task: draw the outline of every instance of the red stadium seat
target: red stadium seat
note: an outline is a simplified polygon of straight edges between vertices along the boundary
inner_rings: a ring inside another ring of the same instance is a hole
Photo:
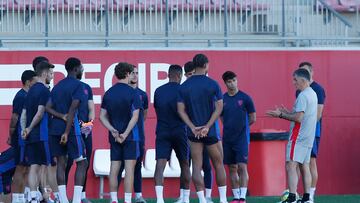
[[[347,10],[350,12],[355,12],[356,10],[360,10],[360,1],[358,0],[339,0],[340,4],[341,5],[349,9]]]
[[[342,3],[342,0],[325,0],[325,3],[331,7],[336,11],[341,12],[354,12],[355,10],[354,8],[350,7],[350,0],[344,0],[345,3]],[[323,10],[321,9],[325,9],[325,8],[318,0],[316,4],[316,9]]]

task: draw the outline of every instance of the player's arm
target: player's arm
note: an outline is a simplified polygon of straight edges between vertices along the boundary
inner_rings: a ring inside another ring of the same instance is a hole
[[[88,117],[89,115],[89,120],[91,121],[95,119],[95,105],[93,100],[88,100],[88,105],[89,113]]]
[[[10,120],[9,131],[9,135],[8,144],[11,144],[11,138],[13,135],[16,129],[16,125],[18,121],[19,117],[20,116],[16,113],[12,113],[11,119]]]
[[[144,104],[143,108],[144,108],[143,114],[144,122],[146,120],[148,111],[148,97],[146,93],[144,95]]]
[[[66,126],[64,134],[65,135],[67,136],[70,132],[71,128],[73,124],[73,121],[75,116],[75,112],[78,108],[80,103],[80,100],[76,99],[77,100],[73,100],[69,109],[69,111],[67,115],[66,124]]]
[[[138,120],[140,110],[139,109],[132,111],[132,116],[128,124],[126,130],[120,135],[124,141],[126,138],[130,133],[136,124]]]
[[[39,104],[38,109],[35,115],[30,124],[26,129],[27,133],[30,133],[33,128],[40,123],[41,120],[44,114],[45,110],[45,106],[41,105],[40,106]]]
[[[249,125],[251,125],[256,122],[256,112],[252,112],[254,113],[250,113],[249,116]]]
[[[222,99],[215,101],[215,110],[212,114],[210,118],[210,119],[205,126],[205,127],[209,129],[215,122],[220,116],[222,112],[223,108],[223,101]]]
[[[193,124],[185,110],[185,104],[181,102],[178,102],[177,105],[178,113],[180,117],[190,129],[192,129],[193,132],[196,126]]]
[[[144,109],[143,114],[144,121],[145,121],[147,117],[148,109]]]
[[[46,112],[47,112],[55,117],[56,117],[65,121],[68,119],[66,119],[67,115],[65,114],[63,114],[58,112],[53,109],[53,105],[51,101],[52,100],[49,100],[46,105]]]
[[[26,127],[27,118],[26,117],[26,109],[23,109],[21,115],[20,120],[20,124],[22,131],[24,131]]]
[[[300,123],[303,119],[304,115],[304,113],[303,111],[297,112],[290,112],[292,113],[282,112],[278,107],[277,109],[268,111],[267,114],[268,115],[273,117],[277,117],[283,119]]]
[[[317,107],[317,121],[319,121],[322,117],[324,105],[322,104],[318,104]]]
[[[101,107],[100,114],[100,120],[101,122],[105,127],[106,128],[110,131],[112,132],[117,130],[111,125],[111,124],[109,120],[109,117],[106,109],[102,108]]]

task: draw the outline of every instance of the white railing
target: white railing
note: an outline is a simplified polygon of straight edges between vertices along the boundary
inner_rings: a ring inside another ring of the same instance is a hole
[[[68,39],[81,40],[104,40],[107,47],[111,40],[141,39],[148,40],[163,40],[168,44],[169,40],[177,40],[218,39],[223,40],[226,47],[229,41],[236,39],[241,40],[245,37],[255,34],[266,34],[275,38],[282,38],[285,45],[287,39],[294,39],[289,41],[310,40],[320,38],[325,38],[335,43],[346,41],[349,36],[350,23],[338,13],[328,1],[320,0],[315,1],[311,0],[0,0],[0,40],[25,40],[29,39],[44,40],[46,47],[49,40],[64,40]],[[359,22],[359,7],[352,12],[357,16]]]

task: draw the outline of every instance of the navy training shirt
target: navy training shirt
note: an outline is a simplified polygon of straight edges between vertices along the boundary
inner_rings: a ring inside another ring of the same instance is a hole
[[[123,133],[126,129],[130,121],[132,116],[132,112],[136,110],[141,108],[141,104],[140,99],[135,89],[127,84],[121,83],[117,83],[105,92],[101,106],[101,108],[106,110],[111,124],[119,133],[119,134]],[[126,139],[126,141],[139,141],[139,130],[137,124],[136,124]],[[112,135],[109,130],[109,143],[115,143],[115,140]]]
[[[140,142],[144,142],[145,141],[144,118],[144,110],[147,110],[148,108],[148,97],[146,93],[144,91],[137,87],[136,89],[135,87],[136,92],[138,95],[141,103],[141,107],[140,109],[138,121],[137,123],[139,131],[139,140]]]
[[[78,111],[79,119],[80,120],[86,123],[90,121],[89,118],[89,107],[88,102],[89,100],[93,100],[93,95],[91,87],[87,84],[83,82],[80,83],[83,85],[83,96],[80,103]]]
[[[222,114],[223,120],[223,138],[224,142],[234,142],[239,139],[240,136],[246,136],[249,143],[250,134],[249,121],[249,114],[255,112],[255,108],[252,100],[250,96],[245,93],[239,90],[235,95],[231,96],[227,93],[224,94],[224,106]]]
[[[25,100],[24,107],[26,110],[26,127],[29,127],[32,121],[38,110],[39,105],[40,106],[44,106],[45,107],[47,102],[49,98],[50,92],[46,86],[43,83],[37,82],[30,88],[27,95]],[[43,116],[40,122],[35,126],[34,127],[31,132],[30,132],[26,141],[30,143],[41,141],[47,141],[48,139],[48,117],[46,112],[44,112]]]
[[[16,94],[13,100],[12,105],[12,113],[14,113],[18,115],[18,120],[15,127],[15,130],[12,136],[11,137],[11,146],[15,147],[16,146],[24,146],[24,142],[20,135],[21,131],[20,120],[26,97],[27,93],[24,89],[20,89]]]
[[[310,86],[315,92],[317,96],[318,102],[318,104],[322,104],[322,106],[325,102],[325,99],[326,97],[324,88],[318,83],[314,81],[310,84]],[[321,137],[322,125],[322,117],[318,122],[317,120],[316,127],[315,136],[317,137]],[[296,99],[300,92],[298,89],[296,92]]]
[[[212,114],[215,110],[215,103],[223,98],[220,87],[216,81],[210,78],[205,75],[193,75],[182,84],[179,90],[178,102],[184,103],[186,111],[190,119],[195,126],[204,126],[210,119]],[[208,136],[215,136],[220,138],[220,131],[218,121],[215,121],[214,125],[210,127],[209,131]],[[189,136],[193,136],[191,129],[188,128]]]
[[[184,131],[185,124],[180,117],[177,110],[177,100],[180,84],[174,82],[170,82],[159,87],[155,90],[154,97],[154,106],[156,113],[157,117],[157,121],[156,132],[157,136],[161,136],[162,134],[166,135],[170,134],[174,131],[179,130]]]
[[[80,81],[73,77],[66,77],[57,84],[56,84],[51,92],[50,97],[52,104],[52,108],[56,111],[62,114],[68,114],[71,105],[74,100],[79,100],[80,102],[79,106],[81,106],[81,102],[84,97],[84,86]],[[66,126],[66,122],[61,119],[54,116],[51,116],[49,128],[49,134],[55,136],[61,136],[65,131]],[[75,135],[75,128],[79,127],[78,116],[78,111],[76,111],[74,118],[74,128],[71,128],[70,135]],[[76,134],[80,134],[79,133],[76,129]]]

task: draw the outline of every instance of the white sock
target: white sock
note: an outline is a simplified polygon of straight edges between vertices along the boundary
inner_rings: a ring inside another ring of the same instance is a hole
[[[38,198],[37,191],[30,191],[30,198],[31,202],[33,199],[38,200]]]
[[[164,203],[163,194],[163,186],[155,186],[156,197],[157,199],[157,203]]]
[[[227,203],[226,190],[227,187],[225,186],[220,186],[222,187],[218,187],[219,194],[220,198],[220,203]]]
[[[182,202],[189,203],[190,193],[190,189],[183,189],[183,193]]]
[[[69,203],[69,201],[67,197],[66,189],[66,185],[59,185],[58,188],[59,189],[60,201],[62,203]]]
[[[184,193],[184,189],[180,189],[180,194],[178,199],[180,200],[184,199],[183,198]],[[183,201],[181,201],[181,202],[182,202]]]
[[[39,188],[37,191],[37,197],[39,201],[42,201],[43,199],[42,193],[39,191]]]
[[[81,198],[83,186],[81,186],[75,185],[74,187],[74,191],[73,196],[72,203],[81,203]]]
[[[81,199],[86,199],[86,192],[82,192],[81,197]]]
[[[135,193],[135,197],[137,198],[141,198],[142,197],[142,193],[140,191],[139,193]]]
[[[317,188],[311,187],[309,192],[310,196],[310,200],[312,200],[313,202],[314,198],[314,197],[316,189]]]
[[[25,195],[22,193],[18,193],[18,201],[22,203],[25,202]]]
[[[240,187],[240,198],[245,199],[246,199],[247,187]]]
[[[18,199],[19,194],[17,193],[13,193],[12,196],[12,203],[16,203],[19,202],[19,197]]]
[[[197,194],[199,201],[199,203],[206,203],[206,200],[204,195],[204,191],[198,191]]]
[[[30,188],[26,186],[24,190],[24,195],[26,199],[26,200],[30,201]]]
[[[117,192],[110,192],[111,200],[111,202],[115,202],[118,203],[118,201]]]
[[[211,198],[212,189],[211,188],[209,189],[210,188],[205,188],[205,192],[206,198]]]
[[[124,203],[131,203],[132,193],[125,193],[124,196]]]
[[[240,189],[238,188],[236,189],[232,189],[234,199],[240,199]]]

